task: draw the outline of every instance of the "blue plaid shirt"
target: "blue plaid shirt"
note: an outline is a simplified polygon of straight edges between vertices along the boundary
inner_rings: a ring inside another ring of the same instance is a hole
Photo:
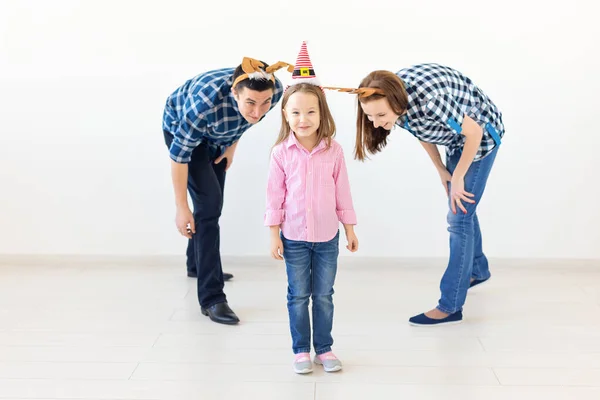
[[[405,84],[408,96],[408,112],[398,120],[397,124],[408,131],[421,141],[446,146],[447,154],[451,155],[456,151],[462,151],[466,138],[461,134],[464,115],[468,116],[477,122],[483,129],[482,142],[473,161],[477,161],[483,158],[499,145],[505,129],[502,120],[502,114],[495,105],[470,79],[454,69],[436,64],[420,64],[398,71],[396,75],[400,77]]]
[[[175,161],[181,163],[189,163],[193,151],[199,144],[204,143],[211,147],[220,149],[230,146],[240,138],[251,126],[240,113],[231,90],[235,68],[226,68],[206,72],[189,80],[168,97],[163,116],[163,130],[172,133],[174,138],[170,148],[170,157]],[[283,95],[283,85],[276,77],[274,93],[269,111],[273,109]]]

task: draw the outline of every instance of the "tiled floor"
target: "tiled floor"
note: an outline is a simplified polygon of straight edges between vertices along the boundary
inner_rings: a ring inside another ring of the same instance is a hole
[[[343,372],[328,375],[318,368],[309,376],[294,375],[287,320],[285,271],[281,264],[265,259],[227,259],[227,271],[235,274],[234,281],[225,284],[230,304],[243,321],[239,326],[223,326],[211,322],[198,311],[194,280],[186,277],[181,258],[126,259],[24,258],[0,257],[0,399],[291,399],[412,399],[487,399],[600,400],[600,262],[543,262],[495,261],[491,281],[472,290],[468,298],[463,325],[420,329],[407,325],[407,317],[433,307],[438,297],[438,283],[445,263],[441,260],[341,259],[335,297],[334,350],[345,364]]]

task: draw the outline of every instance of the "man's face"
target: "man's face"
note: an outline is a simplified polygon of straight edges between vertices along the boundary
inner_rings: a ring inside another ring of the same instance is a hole
[[[245,120],[252,124],[259,122],[262,117],[270,110],[273,93],[273,89],[268,89],[264,91],[257,91],[246,88],[243,88],[239,90],[233,89],[234,96],[241,114]]]

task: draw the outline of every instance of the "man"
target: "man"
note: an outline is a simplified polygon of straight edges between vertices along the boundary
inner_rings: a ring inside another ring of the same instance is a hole
[[[208,71],[189,80],[168,97],[163,115],[163,129],[166,144],[169,148],[176,205],[176,225],[180,234],[188,238],[187,259],[188,276],[197,276],[198,299],[201,307],[201,312],[215,322],[226,324],[237,324],[239,319],[229,306],[223,289],[225,278],[230,279],[231,274],[223,274],[220,253],[220,231],[219,224],[223,203],[224,185],[226,172],[231,165],[238,142],[243,133],[261,120],[280,100],[283,90],[282,84],[274,75],[275,71],[287,65],[290,73],[294,66],[280,62],[272,66],[250,58],[244,58],[243,63],[236,68],[227,68]],[[193,214],[189,207],[186,188],[189,192],[193,205]]]

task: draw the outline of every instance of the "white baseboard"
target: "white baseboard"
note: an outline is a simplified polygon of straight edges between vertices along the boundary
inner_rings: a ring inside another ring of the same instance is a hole
[[[0,254],[0,265],[21,266],[58,265],[62,266],[103,265],[135,265],[154,266],[185,265],[185,255],[102,255],[80,254]],[[494,267],[543,268],[565,267],[582,268],[600,268],[600,259],[518,258],[499,258],[490,258],[490,262]],[[340,256],[340,261],[349,266],[356,265],[375,264],[380,267],[390,266],[396,268],[400,266],[444,266],[447,262],[447,258],[435,257],[362,257],[353,255],[351,256]],[[223,265],[230,264],[253,266],[260,266],[277,262],[266,256],[238,256],[222,255]]]

